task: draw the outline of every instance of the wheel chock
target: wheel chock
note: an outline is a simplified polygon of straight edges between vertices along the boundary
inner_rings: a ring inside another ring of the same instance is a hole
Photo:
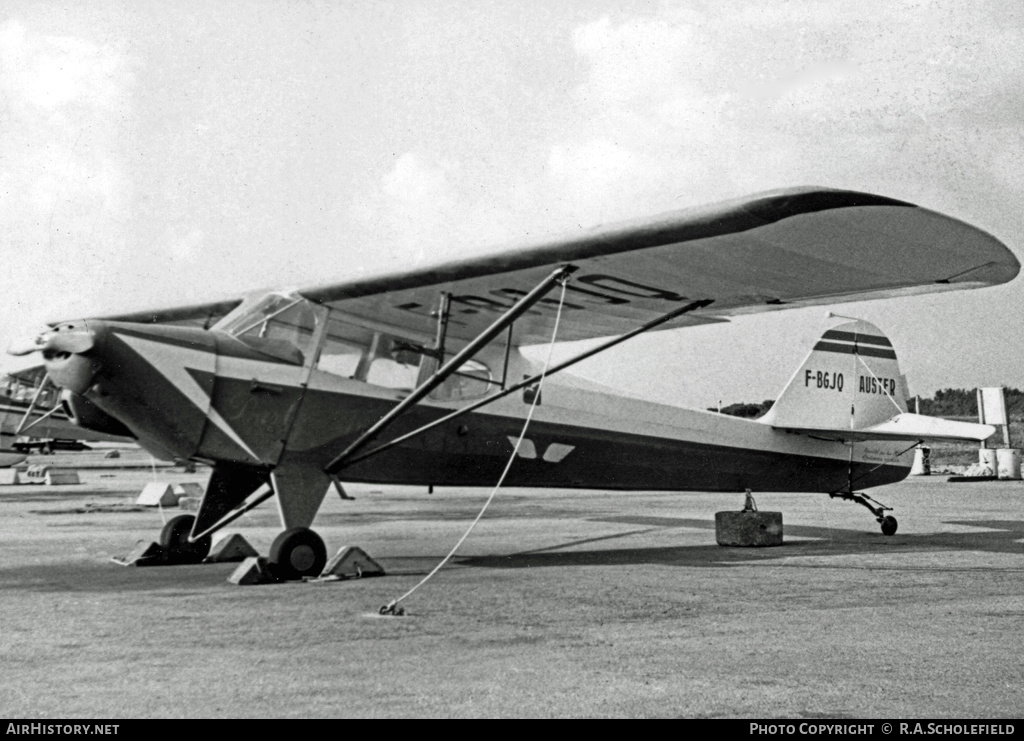
[[[210,554],[203,561],[207,563],[240,562],[251,557],[255,557],[259,555],[255,548],[239,533],[222,533],[218,539],[213,543]]]
[[[730,547],[762,547],[779,546],[783,544],[783,526],[782,513],[752,510],[743,511],[724,511],[715,513],[716,539],[718,545]]]
[[[173,489],[173,493],[180,498],[189,497],[201,499],[204,493],[203,486],[196,482],[187,482],[174,485]]]
[[[364,551],[358,547],[342,547],[332,559],[328,561],[320,576],[312,581],[332,581],[385,575],[384,569]]]
[[[142,491],[136,500],[136,505],[170,507],[177,506],[179,497],[174,494],[173,488],[168,482],[151,482],[146,484]]]
[[[157,543],[153,542],[146,544],[145,541],[139,541],[136,545],[134,549],[122,557],[112,557],[111,561],[120,565],[127,566],[139,566],[162,565],[167,562],[165,549]]]
[[[267,558],[259,556],[250,556],[243,561],[230,576],[228,582],[238,585],[244,585],[278,583],[282,581],[274,575]]]

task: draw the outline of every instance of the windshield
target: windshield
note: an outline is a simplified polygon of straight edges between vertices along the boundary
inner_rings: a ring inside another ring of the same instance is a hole
[[[257,351],[297,365],[303,365],[310,356],[317,322],[315,313],[307,300],[293,295],[271,294],[259,300],[249,309],[219,327],[223,331],[235,337]]]

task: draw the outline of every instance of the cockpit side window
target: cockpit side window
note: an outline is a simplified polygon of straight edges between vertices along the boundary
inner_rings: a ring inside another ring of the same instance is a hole
[[[370,330],[341,322],[332,316],[328,321],[326,336],[316,366],[319,370],[347,378],[360,378],[365,381],[366,367],[365,359],[374,341],[374,333]]]
[[[421,347],[417,342],[379,329],[374,329],[355,323],[351,319],[332,312],[328,319],[326,333],[316,368],[323,371],[387,388],[409,390],[415,387],[422,356]]]

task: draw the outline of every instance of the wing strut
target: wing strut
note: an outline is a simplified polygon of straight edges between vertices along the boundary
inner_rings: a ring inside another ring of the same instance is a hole
[[[558,283],[566,280],[577,268],[571,265],[566,265],[554,271],[476,338],[440,368],[429,378],[376,423],[363,433],[339,455],[323,469],[331,477],[344,467],[352,456],[378,436],[380,432],[408,409],[426,396],[455,372],[468,360],[542,298]],[[439,333],[439,340],[443,341],[444,335]],[[446,318],[446,307],[441,317]]]
[[[547,369],[546,373],[534,375],[501,391],[455,411],[406,434],[387,442],[360,455],[343,460],[340,465],[328,472],[333,476],[340,469],[365,460],[444,423],[505,397],[520,390],[534,385],[540,381],[542,376],[546,378],[579,362],[689,312],[703,308],[713,303],[713,299],[704,299],[689,303],[626,333],[615,337],[598,346]]]
[[[50,415],[60,407],[56,404],[52,409],[34,422],[27,424],[29,419],[45,389],[47,385],[51,380],[48,372],[43,378],[31,401],[14,434],[19,435],[37,424]]]

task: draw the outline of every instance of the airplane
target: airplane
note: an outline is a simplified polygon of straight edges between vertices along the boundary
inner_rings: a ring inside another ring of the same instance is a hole
[[[346,498],[345,482],[493,487],[514,454],[504,485],[511,487],[738,492],[809,492],[854,501],[869,509],[888,536],[896,531],[897,520],[861,490],[902,480],[910,471],[914,446],[927,439],[985,439],[995,428],[910,414],[893,346],[879,328],[857,320],[826,330],[765,418],[751,420],[646,401],[554,377],[570,366],[644,332],[717,324],[748,313],[997,285],[1015,278],[1021,264],[997,238],[954,218],[889,197],[820,187],[786,189],[610,226],[489,254],[297,289],[266,291],[226,301],[53,323],[35,337],[8,350],[17,356],[39,351],[75,420],[86,429],[127,431],[153,455],[210,464],[213,472],[197,513],[179,515],[165,525],[159,541],[172,562],[198,562],[208,553],[212,534],[275,494],[282,529],[267,557],[281,579],[319,575],[326,561],[326,544],[311,527],[328,490]],[[523,346],[596,339],[599,344],[543,369],[522,353]]]
[[[86,448],[83,442],[111,442],[130,443],[134,441],[128,429],[119,430],[120,434],[113,434],[83,427],[74,422],[61,398],[61,390],[50,384],[44,366],[35,366],[0,377],[0,438],[7,447],[0,449],[0,468],[22,462],[30,450],[36,449],[45,454],[61,449],[78,450]]]

